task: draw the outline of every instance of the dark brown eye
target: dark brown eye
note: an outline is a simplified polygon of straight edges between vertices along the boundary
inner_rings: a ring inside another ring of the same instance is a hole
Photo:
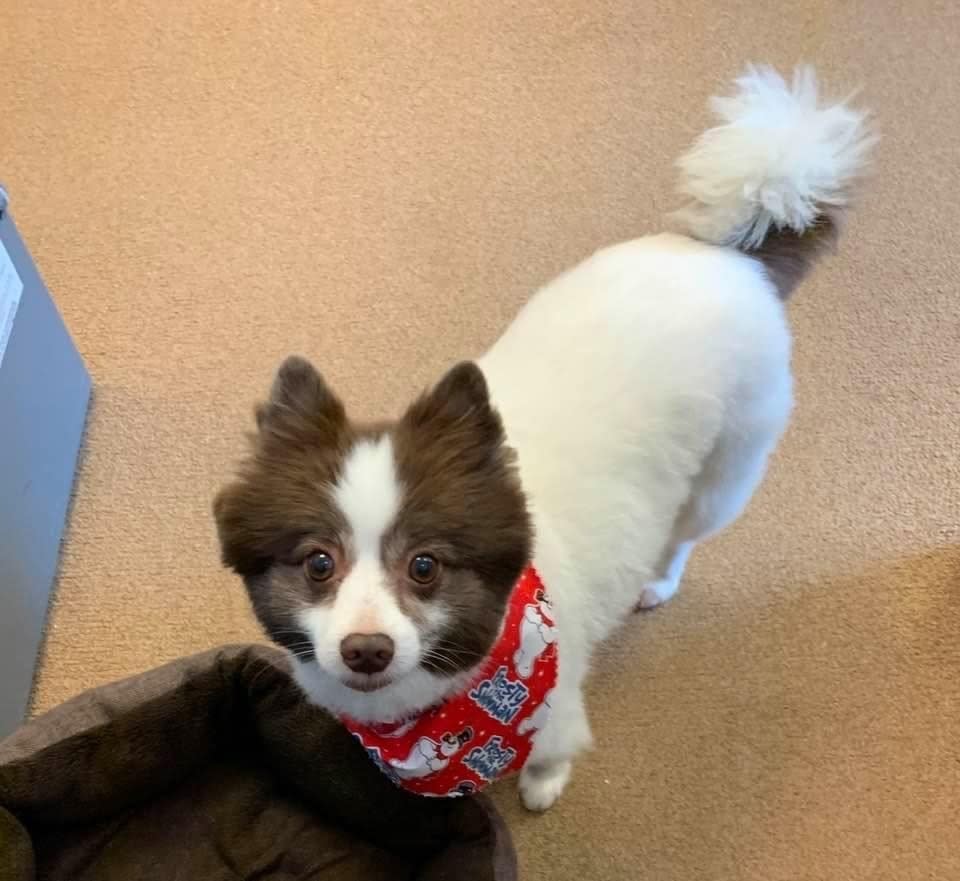
[[[333,557],[325,552],[321,551],[314,553],[307,557],[304,563],[304,568],[307,575],[310,579],[319,582],[327,581],[334,573],[336,567]]]
[[[422,585],[426,585],[432,583],[436,578],[439,573],[440,566],[438,562],[434,557],[425,554],[421,554],[414,557],[410,563],[409,572],[411,578],[418,583]]]

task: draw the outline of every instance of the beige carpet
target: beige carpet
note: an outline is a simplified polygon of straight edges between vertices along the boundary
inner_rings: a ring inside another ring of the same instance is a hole
[[[389,413],[451,360],[488,345],[535,286],[598,245],[656,229],[670,199],[671,161],[706,120],[703,100],[748,60],[815,61],[840,91],[861,84],[885,131],[875,174],[838,256],[801,290],[793,307],[799,411],[763,491],[741,523],[698,554],[677,601],[634,622],[602,656],[589,693],[598,742],[559,807],[542,819],[522,815],[510,784],[498,791],[514,827],[526,880],[864,881],[960,878],[960,560],[958,200],[960,189],[960,7],[952,0],[799,0],[791,3],[613,0],[426,2],[22,2],[0,4],[0,175],[11,188],[15,215],[96,379],[96,396],[37,694],[39,710],[93,685],[214,644],[258,637],[239,584],[219,569],[208,504],[239,449],[251,406],[280,357],[294,350],[313,355],[363,415]]]

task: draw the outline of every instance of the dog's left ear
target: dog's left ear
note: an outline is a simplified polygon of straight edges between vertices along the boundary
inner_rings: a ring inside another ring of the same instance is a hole
[[[462,362],[451,369],[432,390],[425,394],[411,406],[403,418],[403,422],[413,429],[446,431],[468,431],[473,434],[479,432],[485,441],[499,445],[504,438],[501,420],[491,404],[486,380],[480,368],[474,362]]]

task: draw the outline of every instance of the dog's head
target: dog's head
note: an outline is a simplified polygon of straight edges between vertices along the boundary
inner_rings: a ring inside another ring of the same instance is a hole
[[[269,636],[323,676],[357,692],[374,692],[414,676],[450,677],[472,668],[486,656],[499,632],[509,594],[531,555],[532,530],[512,451],[507,447],[500,417],[490,403],[485,378],[477,366],[467,362],[452,369],[437,386],[413,403],[396,423],[363,427],[349,422],[343,405],[313,366],[302,358],[290,358],[280,367],[268,401],[258,407],[252,453],[241,466],[236,480],[221,491],[214,505],[224,562],[242,576],[258,617]]]

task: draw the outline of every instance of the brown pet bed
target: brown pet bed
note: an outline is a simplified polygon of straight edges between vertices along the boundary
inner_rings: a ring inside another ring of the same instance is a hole
[[[31,722],[0,744],[0,881],[266,881],[270,879],[342,881],[515,881],[517,874],[510,836],[487,799],[425,799],[399,790],[379,772],[350,735],[324,713],[306,704],[288,675],[284,656],[273,648],[248,646],[225,648],[186,658],[142,675],[87,692]]]

